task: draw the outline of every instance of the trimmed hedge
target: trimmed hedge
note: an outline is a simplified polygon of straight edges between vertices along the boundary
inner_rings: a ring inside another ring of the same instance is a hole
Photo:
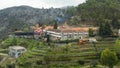
[[[75,39],[73,40],[66,40],[56,42],[58,43],[67,43],[74,42],[78,42],[79,40],[80,39]]]

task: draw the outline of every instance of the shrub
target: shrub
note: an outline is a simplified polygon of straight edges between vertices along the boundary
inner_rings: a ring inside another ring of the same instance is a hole
[[[118,38],[115,42],[115,47],[114,45],[115,50],[119,52],[120,50],[120,40]]]
[[[106,49],[102,51],[100,59],[100,62],[104,65],[108,66],[109,68],[113,68],[114,65],[117,64],[118,60],[118,58],[115,52],[110,51],[109,49]]]
[[[85,63],[85,61],[81,60],[76,61],[81,65],[84,65]]]

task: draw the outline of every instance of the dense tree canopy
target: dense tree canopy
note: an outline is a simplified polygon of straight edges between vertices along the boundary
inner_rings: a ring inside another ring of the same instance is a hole
[[[89,20],[95,20],[101,17],[101,18],[106,19],[112,19],[114,15],[115,16],[118,18],[120,18],[120,12],[119,14],[120,10],[120,0],[87,0],[86,3],[80,4],[77,8],[78,11],[81,16],[82,19]]]

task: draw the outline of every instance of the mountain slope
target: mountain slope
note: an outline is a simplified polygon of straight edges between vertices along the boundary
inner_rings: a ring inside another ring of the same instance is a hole
[[[33,8],[28,6],[18,6],[16,7],[12,7],[1,10],[0,11],[0,29],[1,35],[0,33],[0,38],[5,36],[9,33],[13,31],[15,29],[24,29],[22,28],[26,27],[30,25],[33,25],[37,23],[48,23],[53,20],[57,18],[58,17],[64,18],[65,14],[66,14],[64,9],[54,8],[46,9],[42,8],[44,9]]]

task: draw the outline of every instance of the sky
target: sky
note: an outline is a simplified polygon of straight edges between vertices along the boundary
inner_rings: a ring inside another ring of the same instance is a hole
[[[8,8],[9,7],[18,6],[25,5],[37,8],[44,8],[42,7],[47,8],[52,8],[50,7],[58,8],[68,6],[77,6],[77,5],[82,3],[86,1],[84,0],[0,0],[0,9]]]

